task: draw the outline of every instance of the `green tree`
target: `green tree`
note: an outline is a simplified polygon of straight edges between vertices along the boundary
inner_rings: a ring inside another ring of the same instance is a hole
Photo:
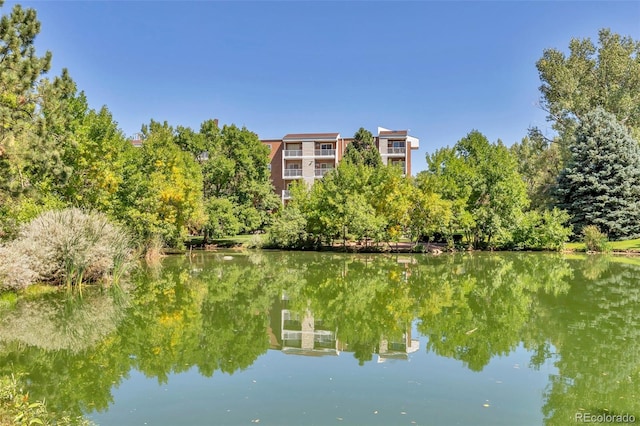
[[[517,170],[516,161],[505,146],[500,141],[491,145],[484,135],[474,130],[461,140],[452,148],[443,148],[427,158],[428,168],[421,180],[429,182],[443,198],[453,203],[454,216],[460,227],[469,233],[476,247],[487,246],[491,247],[509,241],[511,232],[519,216],[528,203],[525,186]]]
[[[542,83],[540,90],[542,94],[541,105],[548,113],[548,118],[554,123],[554,127],[560,134],[565,143],[569,142],[578,123],[592,110],[598,106],[615,115],[616,119],[630,130],[636,139],[640,139],[640,59],[640,43],[629,37],[622,37],[605,28],[599,31],[598,47],[589,39],[572,39],[569,46],[569,55],[553,48],[545,50],[542,57],[536,63]]]
[[[354,135],[354,140],[346,146],[344,157],[344,160],[357,165],[362,164],[372,167],[378,167],[382,165],[382,160],[379,151],[375,144],[373,135],[367,130],[361,127]]]
[[[545,138],[537,128],[531,128],[527,137],[512,145],[509,150],[516,160],[519,173],[525,183],[527,194],[531,202],[530,208],[535,210],[542,211],[555,205],[557,201],[554,196],[557,179],[562,167],[562,159],[559,145]]]
[[[192,156],[180,149],[174,142],[173,128],[166,123],[161,124],[152,120],[148,126],[143,126],[143,134],[144,142],[142,147],[128,152],[125,158],[123,184],[119,187],[117,197],[118,206],[115,211],[119,219],[128,224],[145,244],[153,238],[159,236],[171,246],[180,246],[186,236],[188,227],[202,221],[202,176],[200,168]]]
[[[204,142],[199,142],[197,137],[183,130],[179,139],[192,140],[181,144],[196,147],[190,149],[197,151],[202,147],[207,152],[207,158],[202,160],[204,197],[228,198],[234,205],[241,222],[241,231],[248,232],[261,228],[270,222],[270,212],[277,209],[280,203],[272,188],[269,169],[268,148],[261,142],[256,134],[243,127],[239,129],[236,125],[224,126],[219,130],[216,120],[208,120],[201,125],[200,136]]]
[[[640,232],[640,148],[624,126],[618,123],[614,115],[605,111],[601,108],[597,108],[593,111],[586,114],[577,129],[575,141],[571,146],[571,156],[558,181],[558,194],[560,201],[560,206],[569,212],[575,230],[579,230],[588,225],[596,225],[613,239],[617,239],[637,236]]]
[[[268,232],[268,245],[280,248],[303,248],[307,243],[307,239],[308,235],[306,230],[307,224],[306,219],[300,210],[297,205],[293,204],[282,209],[279,215],[273,222]]]
[[[205,242],[207,242],[209,236],[217,238],[229,235],[236,235],[239,231],[241,225],[239,220],[235,213],[233,204],[229,199],[223,198],[210,198],[206,203],[205,208],[207,217],[207,221],[205,227]]]
[[[32,116],[37,109],[39,102],[36,84],[50,68],[51,53],[47,52],[41,58],[36,55],[34,41],[41,28],[34,9],[24,9],[19,5],[15,5],[11,13],[0,18],[0,204],[4,203],[8,196],[24,190],[30,185],[24,170],[27,155],[31,152],[30,142],[33,130]]]
[[[442,199],[440,195],[434,192],[417,189],[413,192],[412,203],[412,210],[409,225],[412,237],[416,241],[423,236],[431,236],[437,233],[447,236],[451,242],[452,232],[453,209],[451,201]]]

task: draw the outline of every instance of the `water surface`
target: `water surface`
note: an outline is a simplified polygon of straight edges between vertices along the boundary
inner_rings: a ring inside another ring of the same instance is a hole
[[[245,253],[206,253],[166,258],[159,268],[138,270],[128,288],[89,291],[80,299],[59,294],[20,300],[16,306],[0,312],[0,368],[3,373],[27,372],[29,392],[56,410],[84,414],[100,425],[310,424],[557,425],[573,424],[577,413],[631,414],[640,420],[640,358],[638,336],[640,329],[640,265],[633,259],[525,253],[442,255],[360,255],[325,253],[249,252]]]

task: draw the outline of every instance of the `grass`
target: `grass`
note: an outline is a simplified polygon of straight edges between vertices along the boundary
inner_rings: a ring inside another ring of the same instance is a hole
[[[640,238],[636,239],[616,241],[610,241],[611,250],[615,252],[627,252],[640,253]],[[567,243],[564,248],[571,251],[585,251],[586,249],[585,244],[581,242],[574,242],[572,243]]]

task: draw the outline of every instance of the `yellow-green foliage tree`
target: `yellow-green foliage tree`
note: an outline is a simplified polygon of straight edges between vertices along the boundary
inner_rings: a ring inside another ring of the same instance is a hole
[[[132,226],[135,232],[145,243],[156,237],[161,237],[169,246],[180,246],[186,237],[189,226],[202,221],[202,177],[200,167],[191,155],[179,148],[174,142],[174,130],[166,122],[162,124],[152,120],[149,125],[143,127],[143,147],[129,152],[125,165],[123,183],[118,192],[118,206],[116,213],[120,219]]]

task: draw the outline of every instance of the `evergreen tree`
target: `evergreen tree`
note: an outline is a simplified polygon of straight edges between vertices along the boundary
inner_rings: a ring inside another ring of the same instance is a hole
[[[599,107],[587,114],[577,128],[575,141],[570,147],[571,156],[569,162],[560,175],[558,181],[558,194],[561,206],[571,214],[575,232],[579,232],[585,225],[596,225],[613,239],[618,239],[640,235],[640,149],[637,142],[630,135],[627,129],[616,120],[615,116]]]
[[[361,165],[363,164],[372,167],[378,167],[382,165],[382,160],[379,152],[375,144],[373,135],[367,130],[361,127],[354,135],[354,139],[346,148],[344,156],[344,160],[356,165]]]
[[[24,9],[19,5],[15,5],[10,14],[2,16],[0,20],[0,204],[6,200],[8,195],[13,195],[27,188],[30,183],[24,169],[27,160],[26,156],[32,151],[30,144],[33,139],[32,130],[33,123],[32,116],[37,111],[38,97],[36,85],[42,75],[50,69],[51,53],[47,51],[43,57],[36,57],[34,39],[40,31],[40,24],[33,9]],[[0,7],[4,2],[0,1]]]

